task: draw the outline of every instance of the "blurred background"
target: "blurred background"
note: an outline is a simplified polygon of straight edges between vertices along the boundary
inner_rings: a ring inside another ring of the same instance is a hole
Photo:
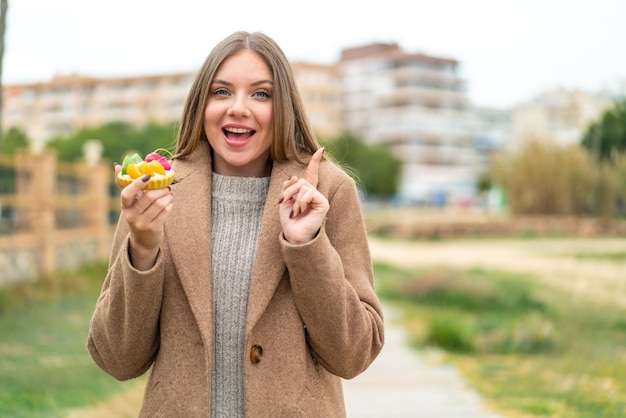
[[[603,358],[626,358],[618,348],[624,338],[622,276],[626,202],[626,61],[623,57],[626,39],[625,4],[618,0],[579,1],[456,0],[370,3],[320,1],[308,4],[279,1],[210,2],[198,0],[160,1],[2,0],[1,40],[0,195],[0,377],[0,406],[15,416],[63,416],[69,408],[89,405],[123,390],[93,368],[83,348],[86,324],[104,274],[112,231],[119,214],[118,192],[112,180],[112,165],[129,153],[172,147],[185,98],[200,64],[218,41],[236,30],[262,31],[275,38],[291,62],[312,126],[331,156],[349,168],[359,185],[375,260],[404,268],[403,273],[377,263],[382,293],[392,301],[402,296],[425,305],[425,288],[465,293],[463,298],[484,297],[477,304],[493,307],[499,319],[503,314],[494,301],[503,289],[529,302],[518,308],[532,317],[507,323],[510,338],[526,330],[532,341],[493,343],[494,318],[481,328],[475,312],[462,311],[460,324],[457,307],[446,298],[444,317],[407,308],[408,328],[420,351],[427,346],[464,354],[456,358],[468,377],[489,400],[499,399],[495,388],[481,386],[479,353],[501,354],[505,345],[520,357],[531,353],[553,361],[567,335],[552,333],[579,305],[560,306],[572,294],[594,294],[594,299],[575,302],[611,306],[611,312],[597,311],[606,328],[587,324],[609,343],[574,353],[570,359],[599,358],[595,372],[564,364],[562,373],[543,382],[548,387],[559,381],[563,402],[511,402],[496,407],[510,416],[625,416],[626,390],[619,381],[626,363],[607,372]],[[419,258],[413,253],[395,252],[432,267],[455,266],[452,278],[419,271],[388,255],[380,243],[426,243],[415,250],[425,253],[460,240],[468,252],[459,266],[458,247],[448,247],[448,256]],[[31,364],[34,358],[62,368],[67,362],[84,366],[84,375],[55,373],[46,384],[59,390],[47,396],[37,384],[39,369],[16,377],[17,364]],[[557,271],[570,280],[542,289],[555,266],[520,265],[512,260],[542,256],[565,257],[577,267]],[[510,279],[467,276],[478,266],[483,269],[510,269],[535,276]],[[72,331],[40,322],[53,311],[77,327]],[[583,374],[599,379],[600,392],[591,395]],[[458,346],[434,337],[443,328],[457,339]],[[409,269],[414,287],[394,284]],[[87,393],[70,395],[88,379],[95,383]],[[536,380],[526,397],[545,398]],[[589,398],[584,407],[569,410],[575,396]],[[612,269],[597,288],[599,264]],[[33,302],[50,304],[44,312],[31,311]],[[499,264],[484,254],[506,251]],[[457,283],[479,281],[483,288],[465,288]],[[18,354],[23,346],[35,347],[28,358]],[[537,306],[558,306],[562,316]],[[502,281],[517,283],[513,288],[499,286]],[[520,292],[517,284],[534,285]]]

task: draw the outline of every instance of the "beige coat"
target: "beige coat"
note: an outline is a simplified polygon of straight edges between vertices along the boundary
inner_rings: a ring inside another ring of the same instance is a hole
[[[290,162],[274,164],[262,221],[250,290],[245,333],[244,385],[246,418],[305,417],[345,417],[341,378],[351,379],[366,369],[383,348],[384,330],[381,306],[374,290],[372,265],[355,183],[349,176],[329,162],[320,165],[318,189],[329,199],[330,208],[325,224],[313,242],[298,246],[289,245],[282,237],[278,213],[278,203],[283,182],[293,175],[303,176],[305,167]],[[213,328],[212,322],[210,241],[211,163],[207,145],[203,143],[189,160],[175,160],[176,180],[172,187],[174,206],[165,226],[165,238],[155,266],[145,273],[134,270],[128,259],[128,227],[122,216],[115,234],[108,273],[91,321],[87,347],[95,362],[105,371],[119,380],[135,379],[151,368],[140,417],[209,417]]]

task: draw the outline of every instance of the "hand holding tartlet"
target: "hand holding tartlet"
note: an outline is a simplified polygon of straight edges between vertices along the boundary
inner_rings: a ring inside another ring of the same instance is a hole
[[[145,175],[150,175],[150,179],[145,189],[149,190],[154,189],[164,188],[170,185],[174,178],[174,171],[171,167],[170,162],[167,157],[162,155],[157,151],[166,151],[169,155],[169,151],[160,148],[155,151],[148,154],[143,159],[139,154],[135,153],[131,155],[127,155],[124,159],[121,172],[118,175],[118,179],[122,187],[126,187],[136,179]]]

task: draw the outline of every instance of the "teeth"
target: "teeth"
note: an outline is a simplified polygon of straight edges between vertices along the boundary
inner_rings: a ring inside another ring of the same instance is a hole
[[[251,130],[242,128],[232,128],[228,127],[230,128],[225,128],[225,131],[238,134],[242,134],[251,132]]]

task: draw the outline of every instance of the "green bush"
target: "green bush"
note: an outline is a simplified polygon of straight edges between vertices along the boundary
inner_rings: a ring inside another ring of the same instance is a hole
[[[381,277],[378,291],[382,298],[409,302],[421,311],[426,330],[421,340],[423,344],[438,346],[446,350],[457,352],[512,353],[536,353],[550,351],[556,347],[554,329],[546,304],[536,296],[532,280],[525,276],[477,269],[462,271],[443,269],[413,272],[397,270],[385,265],[376,265],[377,275]]]
[[[444,269],[416,272],[413,276],[405,276],[392,286],[384,290],[387,297],[413,299],[416,303],[444,307],[452,307],[472,312],[479,311],[505,311],[509,313],[521,313],[536,310],[544,310],[544,304],[533,295],[531,283],[522,276],[478,270],[459,272]]]
[[[323,140],[322,144],[326,147],[326,151],[336,162],[340,163],[362,188],[362,192],[369,198],[380,199],[386,199],[395,195],[398,191],[401,169],[401,162],[393,153],[389,147],[383,144],[375,144],[367,143],[361,138],[351,132],[344,132],[333,138]]]
[[[466,352],[473,351],[474,347],[474,334],[471,325],[465,316],[461,313],[451,311],[442,313],[433,317],[429,322],[425,339],[426,343],[438,346],[446,350],[457,352]]]
[[[112,121],[99,126],[87,127],[71,134],[71,135],[51,139],[45,146],[55,150],[60,161],[70,162],[83,159],[83,147],[86,141],[93,139],[99,140],[103,146],[103,159],[113,162],[121,163],[125,155],[135,151],[143,155],[158,148],[173,149],[174,141],[176,137],[176,124],[160,124],[150,123],[138,127],[122,121]]]
[[[554,323],[538,313],[531,313],[503,323],[501,326],[489,329],[488,327],[484,328],[475,341],[476,351],[491,353],[536,353],[549,352],[555,348]]]

